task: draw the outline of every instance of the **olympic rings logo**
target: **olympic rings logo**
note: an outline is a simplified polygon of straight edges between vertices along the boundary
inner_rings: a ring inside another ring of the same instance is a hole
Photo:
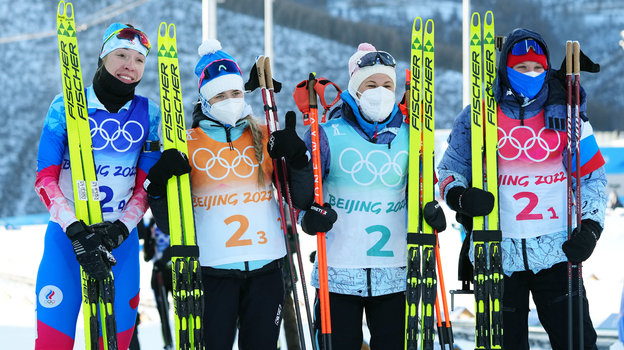
[[[118,120],[112,118],[103,120],[99,126],[93,118],[89,118],[91,129],[91,136],[93,140],[93,150],[101,150],[105,148],[110,144],[116,152],[126,152],[135,144],[141,142],[145,134],[143,127],[138,121],[128,121],[122,126]]]
[[[63,300],[63,293],[57,286],[51,285],[46,285],[39,291],[38,298],[39,303],[42,307],[47,308],[53,308],[59,305]]]
[[[531,127],[525,126],[516,126],[509,131],[509,134],[506,134],[505,130],[499,127],[498,153],[501,158],[505,160],[516,160],[522,155],[530,160],[534,162],[542,162],[549,158],[552,153],[558,151],[561,145],[561,138],[560,133],[553,130],[546,129],[545,127],[541,128],[537,134]]]
[[[241,153],[237,148],[231,149],[228,147],[224,147],[219,150],[216,155],[209,149],[205,148],[199,148],[193,153],[192,158],[193,163],[196,169],[203,171],[213,180],[221,180],[227,177],[231,172],[240,178],[249,178],[254,172],[254,168],[259,166],[251,157],[247,155],[248,151],[254,152],[254,146],[247,146]],[[226,158],[222,157],[223,151],[231,151],[236,152],[236,156],[231,160],[230,164]],[[208,152],[208,159],[205,161],[205,165],[201,165],[199,162],[203,163],[205,160],[197,156],[203,152]]]
[[[408,155],[408,151],[400,151],[393,158],[388,154],[382,151],[375,150],[368,153],[365,158],[356,148],[349,147],[343,150],[339,157],[339,166],[345,173],[350,174],[354,182],[362,186],[367,186],[372,184],[379,178],[382,183],[387,187],[395,187],[401,185],[406,174]]]

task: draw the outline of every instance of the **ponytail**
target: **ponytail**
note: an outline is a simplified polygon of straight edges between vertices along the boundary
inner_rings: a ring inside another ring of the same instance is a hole
[[[249,126],[250,131],[251,131],[256,160],[257,160],[258,164],[258,177],[257,181],[260,188],[264,187],[265,183],[264,172],[262,168],[263,156],[263,142],[262,144],[263,135],[261,130],[257,122],[253,116],[248,115],[242,120],[246,120]]]

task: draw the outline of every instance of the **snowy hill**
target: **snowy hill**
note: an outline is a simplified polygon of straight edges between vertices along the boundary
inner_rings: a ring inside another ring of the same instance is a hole
[[[56,1],[27,0],[20,2],[0,1],[0,18],[5,25],[0,40],[0,81],[4,82],[0,98],[3,126],[0,130],[0,146],[4,151],[0,161],[0,217],[46,212],[33,190],[38,142],[44,118],[50,103],[61,87],[57,42],[55,36]],[[603,66],[600,75],[583,75],[583,82],[590,95],[601,103],[594,104],[590,99],[590,107],[606,115],[606,129],[624,129],[624,120],[615,116],[624,106],[619,91],[624,91],[624,52],[619,46],[620,30],[624,28],[624,3],[612,0],[570,1],[563,6],[560,1],[542,1],[540,7],[519,10],[506,3],[485,0],[472,2],[479,10],[488,6],[496,10],[497,34],[503,34],[507,27],[533,23],[536,11],[541,10],[539,18],[556,18],[545,22],[553,28],[550,35],[559,41],[572,38],[581,40],[584,50]],[[196,78],[192,72],[197,59],[196,47],[201,43],[201,0],[167,0],[92,0],[76,2],[76,20],[79,25],[78,39],[84,80],[88,85],[93,76],[101,43],[101,35],[108,24],[114,21],[133,23],[145,30],[155,44],[159,22],[164,21],[176,23],[186,119],[190,121],[192,106],[197,96]],[[274,29],[275,55],[272,59],[275,78],[284,84],[284,90],[276,96],[280,117],[288,110],[296,110],[292,97],[293,87],[311,72],[327,78],[345,88],[347,84],[347,60],[359,42],[343,43],[277,25]],[[402,34],[409,30],[414,16],[437,17],[436,34],[441,43],[459,45],[461,41],[460,31],[461,1],[405,0],[382,1],[326,0],[328,16],[336,16],[352,21],[367,21],[391,28],[400,28]],[[255,57],[264,51],[263,20],[218,8],[218,36],[225,50],[237,58],[246,76]],[[453,119],[461,109],[461,74],[457,71],[441,69],[436,69],[436,128],[451,128]],[[148,58],[145,75],[136,92],[158,101],[156,58],[153,52]],[[256,92],[248,97],[257,114],[262,114],[260,94]],[[403,61],[397,65],[397,81],[403,81],[407,63]],[[409,45],[407,37],[405,52],[392,52],[398,57],[406,56]],[[553,51],[553,62],[559,62],[562,56]],[[275,7],[285,4],[289,0],[275,0]],[[379,49],[384,49],[385,42],[373,42]],[[444,65],[443,59],[437,61],[440,66]],[[569,31],[580,27],[584,30]]]

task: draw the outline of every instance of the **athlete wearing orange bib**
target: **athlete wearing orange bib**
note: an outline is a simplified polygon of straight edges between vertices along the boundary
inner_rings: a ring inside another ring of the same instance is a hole
[[[223,51],[218,40],[207,40],[198,50],[201,57],[194,70],[199,78],[199,102],[194,108],[192,129],[187,131],[188,159],[175,149],[165,151],[148,176],[149,184],[150,204],[159,227],[167,228],[166,195],[164,190],[167,179],[175,174],[190,172],[192,197],[204,293],[205,307],[203,317],[204,341],[207,349],[232,349],[237,327],[239,349],[274,349],[278,339],[284,293],[281,262],[286,253],[279,212],[271,179],[274,168],[266,150],[267,136],[265,130],[252,115],[252,111],[243,98],[243,83],[241,71],[233,57]]]

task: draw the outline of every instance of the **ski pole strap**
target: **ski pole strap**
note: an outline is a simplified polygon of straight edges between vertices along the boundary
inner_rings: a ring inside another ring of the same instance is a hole
[[[265,113],[267,111],[271,111],[275,112],[277,111],[277,107],[272,105],[270,105],[270,106],[266,104],[264,105],[264,109]]]
[[[502,239],[502,231],[498,230],[475,230],[472,232],[473,236],[473,241],[478,242],[486,242],[501,241]]]
[[[317,82],[314,87],[314,91],[315,90],[319,98],[321,104],[324,110],[322,116],[322,122],[325,122],[325,118],[326,114],[340,99],[341,90],[338,85],[325,78],[321,77],[317,78]],[[331,86],[335,88],[336,92],[336,96],[335,96],[334,100],[329,103],[326,102],[325,95],[325,90],[327,86]]]
[[[426,234],[414,232],[408,232],[407,237],[407,244],[429,245],[433,246],[437,244],[436,235],[434,234]]]
[[[197,245],[172,245],[171,247],[171,251],[172,257],[199,257],[199,249]]]

